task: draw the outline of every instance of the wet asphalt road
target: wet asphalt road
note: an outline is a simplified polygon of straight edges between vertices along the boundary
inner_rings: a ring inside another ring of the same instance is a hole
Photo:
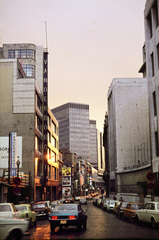
[[[50,229],[50,225],[48,220],[37,220],[37,227],[32,227],[29,231],[29,235],[23,237],[24,240],[43,239],[113,239],[137,239],[135,238],[142,239],[159,239],[159,228],[155,229],[148,225],[142,224],[143,225],[138,225],[134,223],[130,223],[121,219],[117,218],[113,213],[109,213],[104,211],[98,207],[94,206],[92,201],[88,201],[88,205],[82,205],[83,210],[88,210],[87,214],[88,218],[87,223],[87,229],[79,231],[76,227],[63,228],[61,232],[57,226],[54,233],[51,233]]]

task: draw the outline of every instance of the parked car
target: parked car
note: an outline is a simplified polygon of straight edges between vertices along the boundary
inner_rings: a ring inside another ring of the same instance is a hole
[[[58,201],[55,201],[51,202],[52,211],[58,203],[56,202]]]
[[[15,218],[4,218],[0,217],[0,239],[3,240],[8,240],[13,239],[18,240],[22,238],[27,233],[29,226],[29,221],[27,220]]]
[[[21,215],[22,220],[23,219],[27,218],[25,219],[29,219],[29,224],[31,227],[32,223],[35,227],[36,225],[36,215],[35,211],[32,211],[31,206],[30,204],[17,204],[19,205],[15,205],[15,206],[17,210]]]
[[[87,217],[86,213],[83,210],[80,204],[61,204],[56,206],[52,213],[49,214],[49,220],[50,224],[51,232],[54,232],[55,228],[55,227],[59,226],[60,228],[64,227],[73,226],[79,227],[78,228],[80,231],[83,225],[83,229],[86,229]]]
[[[79,204],[87,204],[87,199],[85,197],[81,197],[79,202],[81,203]]]
[[[36,212],[36,215],[37,219],[40,218],[48,218],[50,212],[50,208],[48,208],[46,201],[39,201],[41,202],[36,202],[31,205],[32,209],[32,210]]]
[[[88,200],[92,200],[92,196],[91,195],[87,195],[86,198]]]
[[[93,205],[97,206],[95,205],[97,205],[97,200],[98,202],[99,197],[95,197],[93,200]]]
[[[116,208],[116,217],[118,217],[122,218],[123,216],[123,208],[126,208],[128,203],[130,202],[120,202],[120,203]]]
[[[14,204],[12,203],[0,203],[0,217],[15,218],[19,218],[20,220],[21,216],[21,215],[17,210]]]
[[[63,203],[74,203],[74,198],[70,196],[66,196],[68,197],[65,197]]]
[[[156,227],[159,223],[159,202],[147,202],[142,209],[136,211],[135,215],[137,223],[140,223],[140,221],[147,223],[149,223],[153,226],[151,227]]]
[[[142,203],[128,203],[126,207],[126,208],[123,209],[123,219],[127,219],[131,222],[135,220],[136,210],[138,210],[142,208],[143,208],[144,204]]]
[[[113,209],[115,205],[115,201],[114,200],[110,200],[107,205],[107,211],[109,212],[113,212]]]
[[[98,198],[97,203],[97,207],[101,207],[100,206],[102,199],[100,198]]]
[[[105,210],[107,210],[107,206],[111,199],[105,199],[103,203],[103,210],[107,211]]]

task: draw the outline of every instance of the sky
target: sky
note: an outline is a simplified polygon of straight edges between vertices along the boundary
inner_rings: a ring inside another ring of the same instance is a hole
[[[143,62],[142,49],[145,40],[144,25],[144,11],[146,0],[0,0],[0,48],[3,44],[16,43],[31,43],[48,48],[49,55],[48,76],[48,83],[49,91],[48,96],[50,109],[57,107],[68,102],[89,104],[90,120],[96,120],[96,126],[102,133],[105,115],[107,111],[107,95],[109,87],[114,78],[142,78],[142,74],[138,72]]]

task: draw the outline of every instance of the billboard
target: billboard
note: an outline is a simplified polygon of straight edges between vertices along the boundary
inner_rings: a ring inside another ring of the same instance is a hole
[[[6,168],[8,168],[9,152],[9,136],[7,137],[0,137],[0,168],[8,169]],[[17,160],[21,161],[20,162],[19,168],[20,167],[21,169],[22,165],[22,138],[21,136],[17,136],[17,149],[16,153],[17,155]]]
[[[71,196],[71,187],[62,187],[62,196],[64,197]]]
[[[62,186],[71,186],[71,177],[69,176],[63,176],[62,179]]]
[[[71,167],[62,167],[62,176],[70,176],[71,178]]]

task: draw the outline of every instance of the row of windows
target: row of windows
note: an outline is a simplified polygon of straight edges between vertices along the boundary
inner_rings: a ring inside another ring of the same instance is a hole
[[[29,77],[35,77],[35,66],[33,65],[22,65],[22,67],[24,71],[28,78]]]
[[[35,51],[30,49],[23,49],[21,50],[9,50],[8,53],[8,58],[19,58],[23,59],[26,58],[31,59],[35,59]]]
[[[158,2],[159,1],[155,0],[153,5],[152,8],[152,12],[151,9],[148,15],[147,20],[149,31],[149,38],[152,38],[153,34],[153,27],[152,23],[154,23],[155,30],[159,25],[158,12]]]

